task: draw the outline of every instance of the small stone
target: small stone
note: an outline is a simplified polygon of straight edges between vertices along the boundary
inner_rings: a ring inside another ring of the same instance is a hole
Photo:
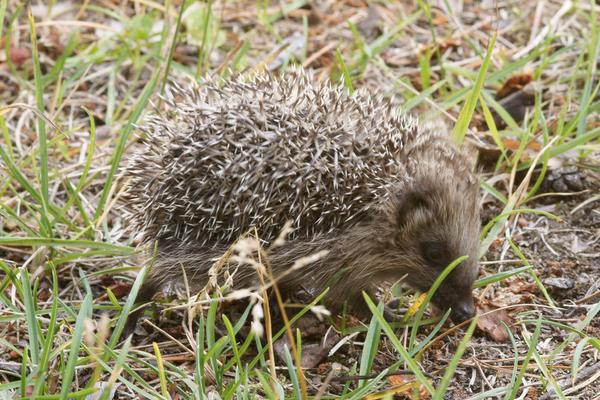
[[[564,277],[554,277],[552,278],[548,278],[543,281],[544,285],[549,286],[556,289],[564,290],[568,290],[572,289],[575,285],[574,281],[572,279]]]

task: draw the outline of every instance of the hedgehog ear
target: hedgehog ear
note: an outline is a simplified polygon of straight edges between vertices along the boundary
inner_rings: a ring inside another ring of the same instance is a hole
[[[428,190],[420,189],[410,189],[400,194],[398,198],[397,214],[396,216],[400,224],[404,224],[408,219],[412,215],[419,210],[426,211],[431,208],[432,193]]]

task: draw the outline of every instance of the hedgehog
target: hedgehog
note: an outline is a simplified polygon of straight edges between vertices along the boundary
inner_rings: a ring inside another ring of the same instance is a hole
[[[436,309],[451,309],[451,318],[461,323],[475,314],[471,287],[478,274],[479,208],[479,185],[470,154],[454,145],[445,126],[436,120],[423,122],[397,108],[394,99],[362,89],[350,93],[344,85],[318,80],[312,73],[295,67],[278,76],[268,72],[232,76],[224,80],[212,76],[186,86],[172,81],[163,98],[165,109],[149,117],[142,127],[142,147],[132,157],[124,172],[129,181],[124,194],[129,227],[154,255],[153,265],[136,301],[146,303],[165,285],[182,284],[184,279],[193,291],[207,284],[211,265],[242,235],[253,228],[265,245],[273,242],[290,220],[293,230],[283,245],[268,247],[268,257],[279,288],[287,294],[308,283],[316,292],[330,288],[324,303],[336,311],[346,303],[357,316],[369,315],[362,292],[372,293],[382,282],[400,280],[421,291],[427,291],[446,266],[461,255],[469,256],[447,276],[431,300]],[[235,287],[257,287],[257,274],[244,270],[235,278]],[[290,270],[296,260],[324,251],[325,255],[297,270]],[[139,312],[130,317],[129,327],[139,318]]]

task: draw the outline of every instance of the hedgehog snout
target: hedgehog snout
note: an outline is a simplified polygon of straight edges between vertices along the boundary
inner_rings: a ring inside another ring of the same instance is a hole
[[[468,297],[450,307],[452,310],[451,315],[451,319],[456,323],[460,323],[470,319],[474,317],[476,312],[473,298],[470,294]]]
[[[460,323],[470,319],[475,315],[476,311],[471,287],[463,287],[459,285],[453,285],[449,282],[442,285],[434,296],[433,301],[435,307],[445,312],[446,310],[451,309],[450,317],[454,323]]]

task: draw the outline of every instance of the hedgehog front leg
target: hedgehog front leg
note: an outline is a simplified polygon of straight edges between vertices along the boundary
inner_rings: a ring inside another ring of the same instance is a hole
[[[356,281],[349,284],[344,281],[337,282],[332,282],[329,286],[329,291],[324,299],[324,304],[334,313],[340,313],[345,309],[351,314],[361,319],[368,319],[372,314],[364,298],[363,291],[376,303],[376,295],[375,297],[376,288],[369,284],[360,285]]]

